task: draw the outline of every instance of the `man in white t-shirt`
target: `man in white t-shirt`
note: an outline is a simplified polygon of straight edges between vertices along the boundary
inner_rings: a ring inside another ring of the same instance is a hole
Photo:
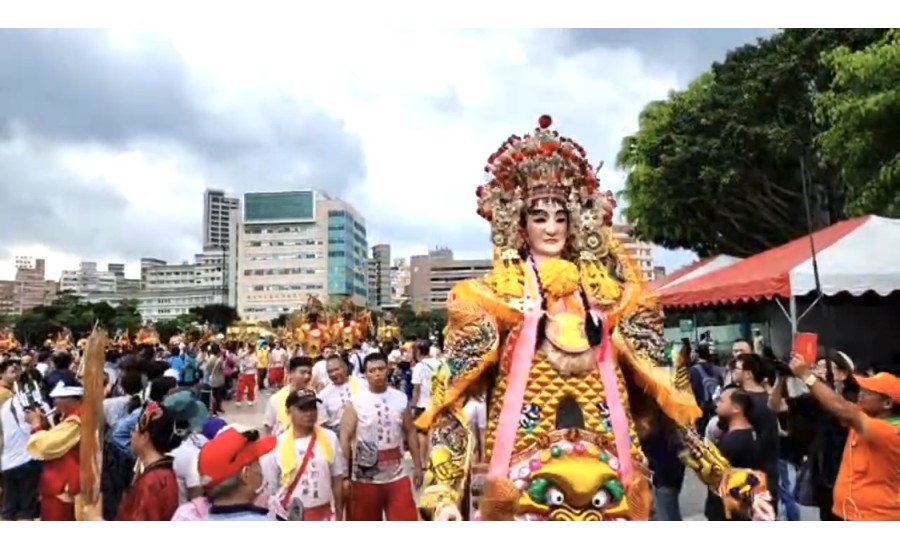
[[[404,471],[402,447],[405,438],[408,442],[413,459],[413,474],[415,487],[422,486],[422,467],[415,429],[408,407],[408,400],[405,394],[388,386],[386,357],[380,353],[372,353],[364,359],[364,369],[370,389],[354,396],[345,408],[341,428],[340,440],[343,456],[351,458],[350,470],[351,476],[348,521],[417,521],[418,513],[410,480]]]
[[[9,398],[0,405],[0,431],[2,435],[0,461],[4,485],[2,493],[2,506],[0,512],[3,521],[30,521],[39,518],[39,497],[37,491],[41,473],[41,463],[33,458],[26,450],[32,426],[26,421],[25,407],[30,403],[41,404],[44,413],[48,412],[36,385],[33,389],[28,397],[21,393]]]
[[[414,355],[417,362],[413,368],[411,377],[413,412],[415,418],[422,414],[430,405],[431,395],[431,384],[434,374],[438,371],[440,364],[438,360],[430,357],[431,345],[428,341],[420,341],[415,344]],[[427,460],[427,433],[418,433],[418,446],[423,454],[420,458],[424,464]]]
[[[337,436],[331,431],[318,427],[318,413],[321,403],[312,390],[303,389],[291,394],[286,402],[291,421],[291,429],[280,435],[275,450],[261,461],[267,484],[277,501],[277,509],[288,510],[291,499],[299,499],[303,506],[303,521],[340,521],[344,520],[343,481],[346,474],[346,465]]]
[[[267,434],[279,435],[288,428],[289,420],[285,404],[288,396],[293,392],[309,387],[312,373],[312,360],[307,357],[295,357],[289,360],[287,376],[287,385],[271,396],[267,402],[263,417],[263,426]]]
[[[201,449],[207,443],[207,439],[202,435],[197,433],[192,433],[175,449],[169,453],[173,458],[173,469],[175,473],[178,487],[179,501],[180,505],[203,495],[202,485],[198,469],[198,457]]]
[[[328,375],[331,383],[317,394],[322,403],[325,414],[324,418],[320,419],[322,425],[335,433],[339,434],[344,408],[351,398],[361,391],[366,391],[367,387],[365,380],[348,376],[346,364],[341,356],[333,355],[327,362]]]
[[[327,360],[335,354],[331,348],[323,348],[321,358],[318,359],[313,366],[312,373],[312,387],[317,393],[331,383],[327,371]]]

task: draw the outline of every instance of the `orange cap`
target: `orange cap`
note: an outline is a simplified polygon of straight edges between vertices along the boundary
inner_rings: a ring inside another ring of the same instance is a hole
[[[900,377],[895,376],[885,372],[881,372],[871,377],[861,378],[855,378],[861,388],[867,391],[880,394],[886,396],[896,403],[900,403]]]

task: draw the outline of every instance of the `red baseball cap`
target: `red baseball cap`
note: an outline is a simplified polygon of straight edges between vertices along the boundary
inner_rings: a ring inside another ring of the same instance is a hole
[[[272,436],[260,436],[256,430],[244,431],[229,427],[221,431],[201,448],[198,459],[198,469],[204,489],[213,488],[222,482],[239,474],[243,468],[248,466],[273,450],[276,445],[276,438]]]
[[[884,395],[896,403],[900,403],[900,377],[895,376],[885,372],[881,372],[871,377],[857,377],[856,380],[861,388],[870,392]]]

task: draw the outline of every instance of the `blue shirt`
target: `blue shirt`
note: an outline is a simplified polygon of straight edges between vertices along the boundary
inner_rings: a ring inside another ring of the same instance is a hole
[[[184,367],[184,360],[179,356],[171,356],[168,361],[169,364],[172,369],[175,370],[179,377]]]
[[[131,440],[133,432],[138,423],[143,408],[139,407],[121,419],[114,428],[111,435],[111,440],[114,445],[122,451],[131,454]]]

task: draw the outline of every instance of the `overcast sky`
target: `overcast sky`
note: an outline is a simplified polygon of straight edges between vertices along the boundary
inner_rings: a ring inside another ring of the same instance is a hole
[[[49,277],[84,260],[129,262],[131,275],[142,255],[177,261],[189,259],[202,245],[202,192],[207,186],[233,192],[318,188],[354,203],[367,220],[370,244],[391,243],[395,257],[425,252],[430,245],[450,246],[461,257],[487,257],[488,227],[475,213],[475,187],[482,182],[485,158],[510,134],[530,131],[541,113],[552,114],[558,131],[581,141],[594,163],[606,161],[601,184],[617,192],[624,177],[611,169],[621,138],[637,129],[637,116],[646,103],[684,85],[733,48],[771,32],[764,29],[722,30],[647,29],[520,31],[334,31],[301,35],[276,31],[241,37],[231,32],[205,31],[160,34],[70,30],[0,30],[0,193],[0,278],[12,277],[15,254],[47,258]],[[660,252],[656,259],[671,268],[691,259],[686,253]]]

